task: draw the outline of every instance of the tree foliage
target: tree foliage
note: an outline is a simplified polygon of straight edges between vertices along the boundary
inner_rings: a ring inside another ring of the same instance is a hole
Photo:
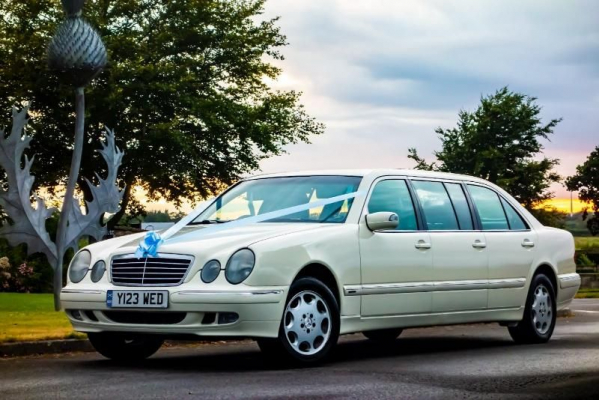
[[[564,229],[566,228],[566,222],[567,214],[561,211],[554,207],[550,206],[540,206],[529,210],[534,217],[540,222],[544,225],[557,228]]]
[[[286,144],[309,140],[309,135],[322,133],[323,126],[307,115],[299,101],[300,93],[293,91],[275,91],[265,83],[265,78],[275,79],[282,72],[269,60],[283,60],[280,49],[288,43],[277,25],[277,19],[260,20],[265,0],[191,0],[169,1],[143,0],[98,0],[86,2],[85,17],[103,36],[109,55],[109,63],[105,71],[87,88],[86,111],[86,144],[99,140],[104,125],[116,130],[117,143],[127,154],[121,169],[122,185],[127,185],[120,214],[125,213],[132,200],[131,189],[136,185],[142,185],[153,199],[161,196],[178,204],[183,199],[195,200],[212,194],[224,184],[230,184],[244,174],[258,168],[260,159],[281,153]],[[62,16],[60,0],[39,0],[23,2],[0,0],[0,110],[9,110],[14,103],[31,101],[33,148],[37,161],[33,171],[38,186],[52,187],[66,180],[72,150],[64,145],[71,142],[74,121],[71,89],[59,84],[57,77],[46,69],[46,47]],[[94,172],[103,167],[92,145],[84,148],[80,185],[87,199],[91,194],[83,177],[94,180]]]
[[[417,162],[416,169],[442,171],[476,176],[490,181],[505,189],[530,210],[554,195],[547,190],[552,183],[560,181],[560,177],[552,170],[560,161],[539,156],[543,148],[540,139],[547,139],[561,119],[552,119],[548,124],[543,124],[539,116],[541,108],[536,102],[536,98],[512,92],[506,86],[492,95],[482,97],[480,105],[474,112],[460,111],[457,127],[449,129],[438,128],[436,131],[442,143],[442,150],[435,153],[436,161],[429,163],[419,156],[416,149],[409,149],[409,157]]]
[[[577,167],[576,174],[570,177],[566,181],[566,185],[569,191],[578,191],[578,199],[589,205],[590,209],[586,207],[582,214],[582,218],[587,221],[587,227],[593,236],[599,234],[599,145],[590,154],[585,162]]]

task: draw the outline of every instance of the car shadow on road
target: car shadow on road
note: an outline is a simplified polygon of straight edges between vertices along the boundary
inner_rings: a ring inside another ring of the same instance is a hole
[[[468,353],[468,357],[476,357],[476,354],[487,355],[493,351],[501,351],[518,346],[507,335],[489,334],[482,336],[466,335],[462,332],[430,332],[425,329],[401,337],[391,343],[381,344],[366,339],[359,333],[342,337],[328,361],[328,365],[357,362],[370,359],[382,359],[393,358],[398,362],[411,360],[415,356],[437,356],[453,352],[460,353]],[[129,370],[138,368],[142,370],[227,372],[237,372],[261,370],[277,370],[292,368],[269,360],[262,355],[254,341],[202,344],[198,346],[178,347],[162,350],[155,356],[142,362],[125,364],[103,359],[83,362],[87,368],[122,368]],[[523,350],[532,347],[549,350],[564,349],[583,349],[596,350],[599,346],[595,336],[589,337],[583,333],[570,335],[539,345],[523,345]]]
[[[251,342],[241,344],[189,347],[188,351],[182,348],[161,351],[155,356],[142,362],[134,363],[118,363],[107,360],[97,360],[81,362],[86,368],[115,370],[121,368],[128,370],[134,369],[172,371],[238,372],[262,370],[278,370],[295,367],[286,366],[269,360],[262,356],[257,346]],[[453,352],[476,351],[483,351],[487,352],[491,349],[514,346],[512,341],[493,338],[459,337],[410,337],[397,340],[391,343],[383,344],[378,344],[368,340],[359,335],[354,335],[348,339],[343,339],[334,350],[330,359],[327,364],[332,365],[339,363],[356,362],[367,359],[388,358],[395,357],[398,361],[417,355],[426,355]]]
[[[391,343],[378,343],[367,340],[358,340],[341,343],[335,350],[333,358],[336,361],[358,361],[366,359],[395,357],[399,359],[410,357],[416,355],[421,356],[451,352],[478,351],[486,351],[493,349],[512,346],[515,344],[509,339],[503,340],[499,338],[469,337],[455,337],[447,336],[445,337],[413,337],[401,338]]]

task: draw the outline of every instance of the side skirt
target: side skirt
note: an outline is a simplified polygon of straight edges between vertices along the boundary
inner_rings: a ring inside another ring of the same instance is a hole
[[[397,328],[408,328],[450,325],[473,323],[494,322],[510,322],[522,320],[523,314],[523,307],[513,308],[469,311],[445,313],[416,314],[412,315],[378,316],[372,317],[350,316],[343,316],[341,319],[341,334],[347,334],[371,330]]]

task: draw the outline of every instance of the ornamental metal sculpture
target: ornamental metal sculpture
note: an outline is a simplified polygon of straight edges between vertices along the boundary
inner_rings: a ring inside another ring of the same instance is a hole
[[[106,233],[106,227],[100,223],[104,213],[117,213],[123,193],[116,183],[118,171],[124,153],[116,147],[113,131],[106,129],[106,142],[99,151],[107,164],[107,176],[104,180],[96,174],[99,182],[97,186],[86,180],[93,195],[93,200],[86,202],[87,211],[84,215],[74,195],[80,168],[84,139],[84,122],[85,104],[84,89],[105,66],[107,61],[106,49],[99,34],[80,16],[85,0],[61,0],[67,17],[57,30],[48,48],[48,67],[57,73],[61,81],[75,88],[76,122],[73,155],[55,242],[52,241],[45,227],[46,220],[57,210],[46,207],[44,201],[31,192],[35,178],[30,173],[34,158],[29,159],[24,153],[32,139],[24,131],[28,121],[27,117],[28,107],[20,111],[13,109],[13,122],[11,134],[7,137],[0,130],[0,164],[6,172],[7,190],[0,189],[0,204],[13,223],[4,225],[0,230],[0,237],[6,238],[11,245],[27,244],[28,253],[43,252],[54,269],[54,299],[56,311],[60,309],[60,292],[62,288],[62,266],[65,253],[70,248],[77,250],[79,239],[83,236],[90,236],[100,241]],[[35,208],[32,204],[32,198],[37,203]]]

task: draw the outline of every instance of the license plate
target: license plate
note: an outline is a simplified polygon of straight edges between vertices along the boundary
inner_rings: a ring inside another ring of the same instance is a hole
[[[106,303],[109,308],[168,308],[168,291],[132,291],[110,290],[107,293]]]

